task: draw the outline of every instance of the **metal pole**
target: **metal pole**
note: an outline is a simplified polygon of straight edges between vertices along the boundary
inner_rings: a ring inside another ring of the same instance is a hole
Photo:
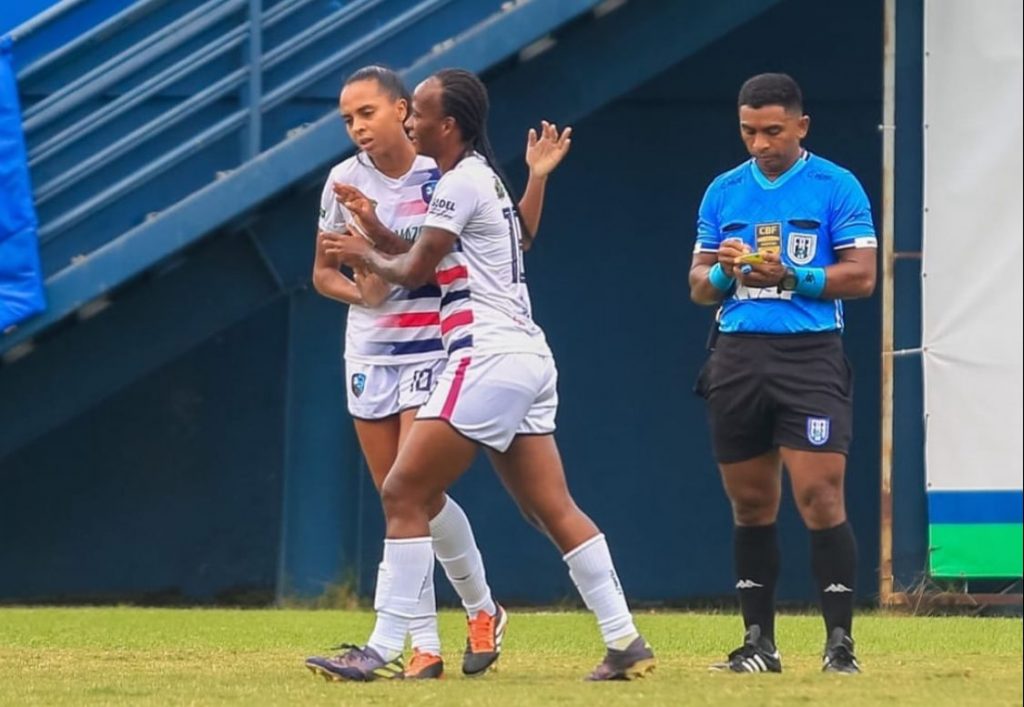
[[[249,73],[248,98],[249,106],[248,141],[245,159],[252,159],[261,152],[261,143],[262,61],[262,0],[249,0]]]
[[[879,598],[882,606],[890,605],[893,598],[893,500],[892,495],[894,354],[894,173],[895,151],[895,64],[896,42],[895,0],[884,0],[883,50],[884,57],[883,80],[882,161],[882,260],[881,405],[880,522]]]
[[[12,30],[8,33],[12,40],[16,42],[33,33],[41,27],[65,14],[80,5],[84,4],[87,0],[63,0],[31,18]]]

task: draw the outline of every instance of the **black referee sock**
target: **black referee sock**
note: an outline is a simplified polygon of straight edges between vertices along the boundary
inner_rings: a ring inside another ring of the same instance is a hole
[[[811,558],[812,570],[820,592],[821,607],[826,627],[826,634],[831,635],[833,628],[840,627],[850,634],[852,623],[857,556],[856,540],[850,523],[845,522],[830,529],[810,531],[811,541]]]
[[[758,625],[763,636],[774,642],[775,592],[780,563],[777,528],[775,523],[764,526],[734,526],[734,567],[737,580],[736,586],[745,626]]]

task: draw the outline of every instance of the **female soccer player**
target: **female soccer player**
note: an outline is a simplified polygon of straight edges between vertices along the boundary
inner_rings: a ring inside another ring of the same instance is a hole
[[[348,408],[353,417],[358,438],[376,487],[380,488],[418,409],[426,400],[446,362],[439,321],[440,291],[434,283],[411,289],[398,288],[357,268],[353,281],[340,272],[338,256],[326,252],[322,235],[317,246],[313,283],[319,293],[349,304],[345,351]],[[319,227],[323,233],[361,230],[359,217],[339,204],[334,190],[374,200],[366,219],[376,224],[381,219],[405,240],[414,240],[426,215],[428,204],[439,174],[432,158],[417,155],[403,128],[409,107],[409,96],[396,72],[372,65],[354,73],[346,82],[340,97],[340,111],[350,136],[361,152],[333,168],[322,195]],[[469,617],[469,635],[463,668],[468,675],[483,672],[497,659],[501,645],[494,645],[492,623],[499,611],[490,594],[481,558],[466,516],[454,499],[439,495],[429,509],[433,548],[464,604]],[[440,677],[443,672],[431,570],[421,596],[421,611],[410,627],[414,655],[408,666],[397,664],[392,672],[412,678]],[[569,149],[569,131],[559,136],[552,125],[543,124],[540,137],[531,129],[526,152],[530,175],[523,207],[538,222],[546,178]],[[309,668],[331,677],[330,659],[310,659]]]
[[[361,237],[327,236],[325,251],[394,283],[413,289],[435,278],[441,289],[440,330],[449,361],[425,405],[421,408],[381,489],[387,523],[382,576],[376,591],[377,622],[366,647],[352,647],[337,659],[339,674],[346,679],[366,681],[382,674],[399,654],[407,628],[422,615],[421,594],[432,564],[429,513],[451,484],[468,468],[479,446],[485,447],[498,474],[525,514],[550,537],[563,554],[571,576],[588,607],[595,613],[607,648],[605,658],[589,676],[591,680],[630,679],[654,668],[654,654],[634,626],[603,535],[570,497],[554,436],[557,401],[555,364],[541,328],[534,323],[523,273],[520,218],[497,167],[486,133],[488,102],[486,89],[476,76],[463,70],[443,70],[421,84],[415,92],[409,133],[420,154],[434,158],[441,172],[421,233],[408,251],[394,256],[398,239],[375,226],[370,234],[378,249]],[[499,606],[495,632],[502,629],[505,619]]]

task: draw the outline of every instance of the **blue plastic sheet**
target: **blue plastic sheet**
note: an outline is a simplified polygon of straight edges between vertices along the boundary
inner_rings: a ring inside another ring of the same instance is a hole
[[[0,332],[46,308],[38,251],[37,222],[28,170],[17,88],[11,60],[12,42],[8,36],[0,39]]]

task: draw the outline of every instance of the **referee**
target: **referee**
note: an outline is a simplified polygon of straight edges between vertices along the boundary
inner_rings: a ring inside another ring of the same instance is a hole
[[[859,673],[851,631],[857,545],[845,511],[843,477],[852,434],[852,372],[841,342],[844,320],[842,300],[871,296],[875,285],[877,244],[868,200],[860,183],[849,171],[801,147],[811,119],[804,114],[800,87],[785,74],[761,74],[746,80],[738,95],[739,132],[752,159],[718,176],[708,188],[700,206],[696,244],[689,276],[691,298],[698,304],[719,306],[711,353],[698,378],[696,390],[706,400],[714,453],[733,512],[736,584],[746,631],[743,644],[716,668],[738,672],[782,672],[774,637],[775,592],[780,559],[776,523],[780,502],[782,465],[786,467],[798,509],[811,534],[811,560],[826,628],[823,671]]]

